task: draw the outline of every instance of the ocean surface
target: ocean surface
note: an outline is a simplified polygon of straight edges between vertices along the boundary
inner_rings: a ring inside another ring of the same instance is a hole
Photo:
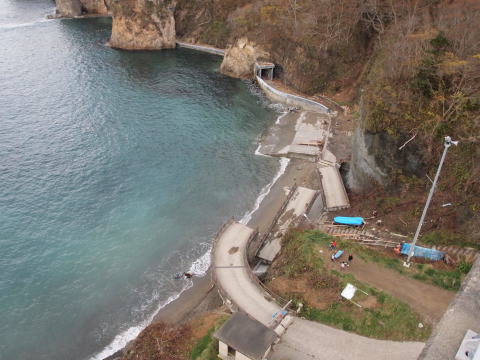
[[[208,268],[210,243],[215,232],[229,217],[247,218],[259,195],[279,170],[279,160],[254,155],[259,136],[277,116],[264,100],[255,95],[245,82],[228,78],[218,73],[220,58],[187,50],[170,50],[158,52],[123,52],[104,47],[110,33],[110,19],[68,20],[44,20],[46,14],[54,12],[53,2],[46,0],[0,0],[0,360],[100,359],[120,348],[146,326],[157,310],[192,284],[187,280],[173,280],[174,273],[191,269],[201,275]]]

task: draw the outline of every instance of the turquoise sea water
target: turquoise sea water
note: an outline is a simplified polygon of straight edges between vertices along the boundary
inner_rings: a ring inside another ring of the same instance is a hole
[[[185,280],[173,280],[172,274],[191,268],[202,274],[208,264],[209,244],[218,227],[232,215],[239,219],[250,209],[261,190],[273,177],[279,165],[277,160],[254,155],[258,136],[274,119],[274,114],[254,96],[245,83],[222,76],[217,72],[220,58],[185,50],[154,52],[125,52],[113,50],[103,45],[109,36],[110,21],[106,19],[41,21],[45,14],[52,12],[54,4],[47,0],[0,0],[0,359],[86,359],[111,353],[139,331],[159,307],[190,284]]]

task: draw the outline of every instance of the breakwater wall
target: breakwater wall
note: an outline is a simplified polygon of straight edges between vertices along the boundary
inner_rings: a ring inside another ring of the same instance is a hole
[[[275,101],[284,103],[291,106],[295,106],[307,110],[326,113],[330,112],[330,109],[324,105],[309,99],[294,95],[283,92],[275,88],[256,75],[256,80],[260,87],[266,94],[269,98]]]
[[[262,78],[255,74],[256,80],[260,87],[271,100],[284,103],[290,106],[299,107],[306,110],[328,113],[332,111],[328,107],[318,102],[299,96],[283,92],[266,83]],[[208,53],[219,56],[225,56],[225,50],[209,46],[188,43],[184,42],[176,41],[177,47],[189,49]],[[259,66],[256,63],[255,69]]]

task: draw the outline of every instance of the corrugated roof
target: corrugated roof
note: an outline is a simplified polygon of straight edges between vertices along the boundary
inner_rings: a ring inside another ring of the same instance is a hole
[[[243,313],[237,312],[213,335],[215,337],[241,353],[254,360],[261,360],[266,351],[278,337],[275,332],[258,321],[251,318]]]

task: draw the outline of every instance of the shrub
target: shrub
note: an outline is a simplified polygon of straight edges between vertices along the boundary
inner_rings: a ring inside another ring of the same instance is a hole
[[[472,264],[465,261],[463,261],[459,263],[457,267],[459,271],[463,273],[463,274],[467,274],[471,269],[472,268]]]
[[[314,271],[310,274],[309,279],[309,284],[313,287],[317,289],[321,289],[330,288],[337,289],[341,287],[341,284],[337,277],[323,271],[322,272],[318,271]]]

